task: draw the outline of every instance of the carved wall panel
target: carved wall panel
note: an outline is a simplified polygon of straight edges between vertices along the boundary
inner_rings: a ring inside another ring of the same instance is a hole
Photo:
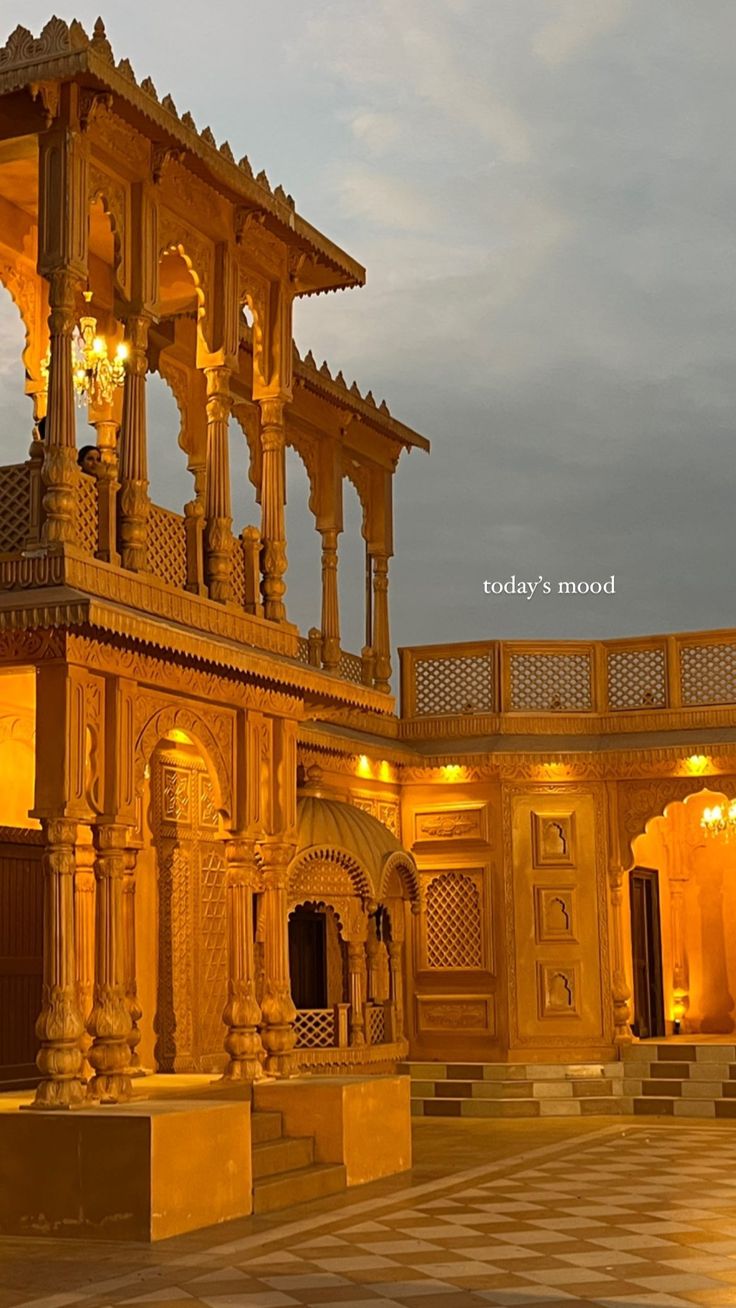
[[[540,1019],[551,1018],[555,1019],[573,1017],[578,1018],[580,1014],[579,1002],[578,965],[566,962],[558,963],[538,963],[537,967],[539,1015]]]
[[[533,861],[535,867],[574,867],[576,862],[575,841],[575,817],[574,812],[540,814],[532,812],[532,839]]]
[[[613,1042],[612,1011],[607,915],[607,851],[606,812],[603,792],[593,787],[539,784],[508,789],[504,810],[506,930],[511,1046],[542,1050],[562,1049],[602,1052]]]
[[[534,887],[535,903],[535,937],[538,943],[546,943],[560,940],[577,943],[577,931],[576,888],[572,885],[542,886],[538,885]]]
[[[495,1000],[492,995],[426,995],[416,994],[416,1026],[420,1033],[440,1032],[483,1033],[489,1036],[495,1035],[496,1029]]]
[[[487,818],[487,806],[483,804],[464,804],[416,811],[414,815],[414,843],[425,842],[466,841],[483,842],[488,841]]]

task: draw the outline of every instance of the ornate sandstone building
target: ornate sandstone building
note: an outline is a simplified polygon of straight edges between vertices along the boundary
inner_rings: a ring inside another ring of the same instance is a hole
[[[727,844],[735,773],[736,634],[727,631],[601,642],[489,642],[402,650],[400,715],[392,698],[387,567],[392,554],[392,478],[401,454],[428,442],[291,343],[294,300],[363,283],[363,269],[299,215],[290,196],[241,161],[113,53],[100,21],[92,34],[54,18],[37,38],[19,27],[0,51],[0,276],[27,331],[23,364],[34,413],[0,484],[0,1086],[23,1093],[0,1118],[15,1199],[1,1213],[4,1230],[54,1230],[71,1221],[40,1160],[52,1149],[95,1148],[86,1124],[103,1121],[116,1140],[142,1120],[170,1141],[146,1156],[147,1197],[172,1181],[183,1149],[242,1149],[242,1181],[157,1225],[150,1212],[119,1231],[149,1238],[251,1210],[250,1103],[263,1150],[276,1113],[287,1136],[315,1136],[317,1157],[351,1183],[407,1167],[408,1080],[395,1070],[411,1061],[415,1112],[468,1115],[602,1110],[675,1111],[691,1099],[637,1038],[678,1039],[681,1064],[736,1059],[736,845]],[[287,618],[284,464],[287,446],[304,460],[322,556],[320,623],[303,636]],[[191,497],[176,514],[149,498],[146,383],[155,372],[171,387],[181,419],[177,439],[191,476]],[[344,480],[358,490],[366,552],[366,644],[359,654],[342,649],[337,580]],[[261,521],[234,524],[228,458],[230,428],[241,433]],[[177,1117],[160,1086],[165,1076],[191,1094]],[[696,1102],[724,1115],[734,1101],[717,1087]],[[72,1230],[111,1231],[105,1207]],[[75,1214],[92,1202],[81,1170],[75,1181]],[[340,1140],[324,1142],[325,1102]]]

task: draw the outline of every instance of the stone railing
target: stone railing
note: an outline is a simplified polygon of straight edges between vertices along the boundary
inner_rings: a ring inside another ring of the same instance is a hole
[[[350,1004],[340,1003],[331,1007],[298,1009],[295,1021],[296,1049],[344,1049],[349,1048]],[[384,1004],[368,1004],[364,1006],[364,1020],[365,1040],[368,1045],[377,1045],[387,1043],[393,1039],[393,1004],[389,1000]]]
[[[616,731],[627,714],[645,718],[660,714],[679,715],[736,705],[736,630],[592,642],[477,642],[464,644],[408,648],[401,650],[402,708],[406,736],[431,734],[431,723],[451,720],[467,734],[469,719],[486,719],[483,730],[501,730],[501,725],[492,719],[578,718],[582,730],[600,729],[601,722]]]

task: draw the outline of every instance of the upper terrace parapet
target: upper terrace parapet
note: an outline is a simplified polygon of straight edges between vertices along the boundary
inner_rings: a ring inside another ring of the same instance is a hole
[[[469,740],[498,735],[591,736],[736,726],[736,631],[728,630],[599,641],[495,641],[413,647],[400,650],[402,715],[399,734],[407,741]]]

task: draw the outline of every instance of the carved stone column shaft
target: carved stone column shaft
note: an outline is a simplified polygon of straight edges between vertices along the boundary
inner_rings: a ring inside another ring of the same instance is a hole
[[[372,647],[375,658],[375,687],[386,693],[390,693],[391,668],[389,622],[388,589],[388,555],[373,554],[373,628]]]
[[[287,889],[286,880],[287,869],[293,855],[293,845],[264,843],[260,848],[263,861],[263,893],[261,899],[261,912],[263,916],[264,960],[264,988],[261,1006],[263,1021],[261,1035],[266,1054],[266,1072],[282,1077],[290,1075],[294,1067],[293,1050],[296,1040],[295,1026],[296,1010],[291,997],[288,948]]]
[[[283,400],[276,398],[261,400],[262,485],[261,490],[263,558],[263,571],[262,590],[264,601],[264,616],[271,621],[284,621],[286,614],[284,600],[286,589],[285,576],[287,565],[285,530],[285,435],[283,417]]]
[[[95,1073],[88,1087],[88,1097],[105,1102],[120,1102],[131,1098],[131,1082],[127,1070],[130,1058],[129,1039],[131,1024],[125,986],[123,903],[123,885],[126,857],[126,827],[100,823],[95,829],[96,850],[95,873],[97,884],[94,1003],[87,1026],[93,1041],[87,1058]]]
[[[43,501],[43,540],[51,545],[77,540],[77,491],[79,477],[76,452],[76,430],[72,365],[72,338],[76,320],[76,294],[79,282],[76,274],[62,268],[49,276],[50,331],[48,401],[42,480],[45,490]]]
[[[228,1028],[225,1045],[229,1060],[222,1080],[253,1082],[263,1078],[264,1047],[258,1029],[262,1016],[255,989],[255,961],[253,919],[253,893],[257,878],[254,841],[236,840],[228,841],[226,848],[227,875],[228,955],[229,961],[228,998],[222,1017]]]
[[[80,1011],[85,1023],[91,1011],[93,998],[95,955],[95,899],[94,850],[91,845],[78,845],[76,849],[74,881],[74,910],[76,973]],[[84,1056],[83,1072],[86,1077],[89,1069],[86,1063],[86,1057],[91,1041],[85,1027],[80,1040],[80,1046]]]
[[[332,671],[338,670],[340,658],[340,636],[338,574],[338,534],[336,530],[331,529],[322,531],[322,603],[321,624],[323,641],[322,648],[322,659],[325,669]]]
[[[632,1014],[630,1002],[631,990],[627,980],[624,956],[622,911],[623,895],[624,869],[617,864],[612,864],[609,874],[611,912],[612,998],[613,996],[615,1038],[617,1045],[631,1043],[633,1039],[630,1025]]]
[[[146,395],[147,352],[149,321],[145,315],[136,314],[129,317],[126,324],[126,334],[129,350],[124,386],[120,445],[119,544],[122,566],[133,571],[145,571],[147,564],[147,529],[149,510],[148,484]]]
[[[366,1043],[364,1006],[366,1001],[366,961],[365,946],[362,941],[349,941],[348,946],[348,962],[350,1001],[351,1005],[350,1020],[350,1045],[361,1046]]]
[[[78,1001],[74,921],[74,886],[76,823],[63,819],[43,819],[46,847],[44,857],[44,945],[42,1006],[35,1030],[41,1045],[36,1061],[43,1078],[37,1088],[33,1107],[40,1109],[67,1109],[83,1101],[81,1040],[84,1024]]]
[[[404,991],[403,968],[403,956],[404,948],[403,941],[389,941],[388,946],[390,985],[390,997],[394,1006],[395,1039],[401,1039],[404,1035]]]
[[[222,602],[232,599],[232,553],[233,547],[228,435],[228,424],[231,406],[228,369],[219,367],[206,369],[207,395],[207,457],[205,499],[205,574],[210,598]]]
[[[130,1025],[128,1036],[129,1056],[127,1071],[130,1076],[140,1076],[144,1074],[137,1049],[141,1039],[141,1033],[138,1025],[142,1016],[142,1010],[138,1000],[137,985],[136,922],[136,873],[137,849],[128,847],[125,852],[122,895],[123,933],[123,980]]]

